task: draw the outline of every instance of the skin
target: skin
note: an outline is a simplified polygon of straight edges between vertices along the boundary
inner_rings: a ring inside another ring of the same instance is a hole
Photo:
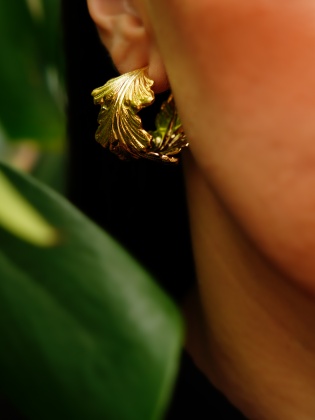
[[[183,122],[191,143],[191,151],[206,180],[231,210],[246,232],[273,263],[314,292],[315,265],[314,261],[315,241],[315,197],[313,193],[315,182],[315,24],[315,3],[311,0],[246,0],[239,1],[231,0],[200,0],[192,2],[166,1],[146,1],[148,9],[155,17],[152,21]]]
[[[182,306],[187,320],[187,347],[198,365],[215,385],[249,418],[264,420],[306,420],[315,418],[315,403],[313,399],[315,387],[315,336],[314,331],[315,305],[315,1],[310,0],[136,0],[122,4],[118,15],[132,14],[136,26],[143,34],[141,51],[130,39],[128,58],[116,63],[118,67],[126,65],[128,71],[145,63],[158,92],[170,83],[190,144],[190,151],[184,158],[192,236],[198,281],[197,288]],[[114,32],[109,35],[97,20],[98,13],[92,12],[104,43],[108,46],[116,36]],[[89,0],[90,8],[93,1],[104,4],[105,0]]]

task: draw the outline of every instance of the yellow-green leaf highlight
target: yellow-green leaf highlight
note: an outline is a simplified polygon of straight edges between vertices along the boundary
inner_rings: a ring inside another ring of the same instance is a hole
[[[50,246],[55,244],[57,240],[57,232],[23,197],[10,183],[0,170],[0,225],[17,236],[35,245],[42,246]]]

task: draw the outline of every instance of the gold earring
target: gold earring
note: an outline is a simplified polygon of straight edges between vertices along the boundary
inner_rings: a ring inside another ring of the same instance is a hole
[[[179,152],[188,145],[175,105],[172,94],[162,106],[160,111],[156,118],[156,131],[148,132],[143,129],[141,120],[137,113],[142,109],[152,104],[154,100],[154,94],[151,88],[154,82],[146,76],[146,67],[125,74],[110,80],[103,86],[93,90],[94,104],[100,104],[101,108],[98,118],[99,126],[96,133],[95,138],[103,147],[107,147],[121,159],[136,158],[145,158],[177,164]]]

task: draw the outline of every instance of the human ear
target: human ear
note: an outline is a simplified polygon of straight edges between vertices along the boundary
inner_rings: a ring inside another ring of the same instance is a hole
[[[116,67],[120,73],[125,73],[139,68],[148,67],[148,75],[154,82],[153,88],[155,92],[160,92],[169,88],[168,81],[162,60],[156,43],[150,30],[150,26],[146,18],[144,10],[132,0],[87,0],[89,10],[90,14],[96,25],[102,42],[109,52]]]

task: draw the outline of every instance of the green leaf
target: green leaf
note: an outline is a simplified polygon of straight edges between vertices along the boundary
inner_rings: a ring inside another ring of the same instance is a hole
[[[60,32],[59,1],[53,0],[17,0],[15,1],[1,1],[0,6],[0,48],[1,52],[0,83],[1,94],[0,107],[0,124],[10,140],[20,140],[29,139],[61,147],[65,131],[60,69],[60,44],[57,37],[61,38]]]
[[[50,246],[56,243],[57,239],[57,232],[44,219],[19,193],[10,183],[0,169],[0,225],[14,234],[27,241],[39,246]]]
[[[158,288],[147,273],[112,239],[57,194],[28,177],[1,165],[5,174],[17,189],[24,192],[26,199],[62,233],[62,243],[52,248],[38,248],[20,240],[0,228],[0,324],[1,344],[0,349],[1,389],[17,407],[32,419],[75,419],[148,420],[161,418],[165,409],[176,371],[182,336],[182,327],[178,312],[167,296]]]

